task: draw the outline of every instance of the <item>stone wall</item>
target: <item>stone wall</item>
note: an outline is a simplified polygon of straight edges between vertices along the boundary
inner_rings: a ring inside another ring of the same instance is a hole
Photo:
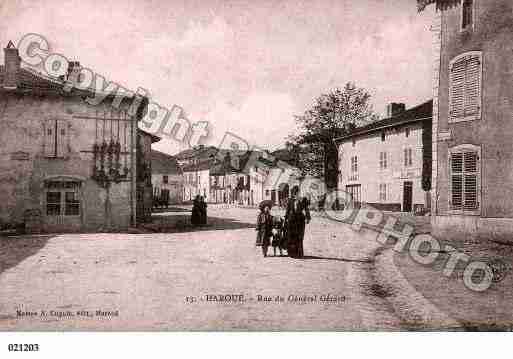
[[[2,222],[23,223],[27,214],[40,212],[41,231],[100,230],[114,228],[126,228],[130,225],[131,213],[130,172],[126,180],[111,186],[108,191],[91,178],[93,173],[93,144],[103,138],[118,137],[118,124],[123,154],[121,158],[123,165],[131,169],[131,162],[128,148],[131,146],[130,133],[131,121],[117,121],[107,120],[100,122],[94,118],[119,118],[123,116],[120,112],[112,110],[109,105],[90,106],[81,97],[56,94],[46,94],[21,93],[17,91],[3,91],[0,100],[0,122],[2,126],[0,137],[2,148],[0,155],[0,217]],[[81,205],[80,216],[73,218],[62,218],[57,221],[46,213],[46,183],[53,180],[69,180],[81,182],[79,194]],[[59,120],[58,135],[58,158],[47,157],[55,145],[52,139],[55,133],[54,120]]]

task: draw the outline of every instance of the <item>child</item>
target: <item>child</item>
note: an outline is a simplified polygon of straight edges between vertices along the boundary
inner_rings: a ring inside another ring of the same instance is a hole
[[[267,255],[267,251],[270,244],[270,240],[272,233],[272,217],[270,214],[270,210],[269,206],[265,206],[260,208],[260,212],[257,219],[257,228],[256,226],[257,233],[257,237],[256,246],[262,246],[262,252],[265,258]]]
[[[272,245],[274,253],[274,256],[276,256],[276,249],[279,248],[280,256],[284,256],[283,255],[282,249],[285,247],[283,231],[284,227],[283,225],[284,223],[283,219],[280,217],[273,217],[272,240]]]

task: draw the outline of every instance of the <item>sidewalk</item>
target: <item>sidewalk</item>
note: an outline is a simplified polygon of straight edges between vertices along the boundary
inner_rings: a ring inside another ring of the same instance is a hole
[[[391,293],[390,302],[401,319],[413,329],[434,330],[513,330],[513,245],[493,242],[487,238],[452,241],[439,239],[442,249],[447,245],[453,246],[459,252],[470,256],[471,261],[479,260],[484,262],[501,261],[506,269],[505,276],[500,281],[494,282],[490,288],[483,292],[475,292],[464,286],[463,273],[467,263],[459,262],[450,277],[444,276],[442,272],[452,253],[441,250],[435,262],[430,265],[422,265],[414,261],[406,250],[400,253],[394,251],[390,244],[377,251],[375,275],[377,281]],[[416,233],[429,233],[430,226],[424,217],[405,216],[400,222],[414,224]]]

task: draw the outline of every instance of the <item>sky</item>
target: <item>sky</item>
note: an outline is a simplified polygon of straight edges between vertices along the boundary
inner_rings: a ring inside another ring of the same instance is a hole
[[[364,88],[372,95],[371,102],[376,112],[384,117],[387,102],[405,102],[408,109],[432,97],[432,61],[433,57],[431,24],[434,11],[432,7],[419,14],[414,0],[236,0],[102,0],[56,0],[36,1],[0,0],[0,43],[4,48],[10,39],[16,44],[23,35],[31,32],[41,34],[49,41],[52,52],[62,53],[70,60],[75,60],[114,81],[132,90],[142,87],[149,90],[151,99],[170,109],[175,105],[182,107],[191,122],[208,121],[211,133],[206,144],[218,145],[226,131],[233,132],[253,145],[271,150],[282,147],[287,136],[296,131],[294,116],[304,113],[319,95],[351,81]],[[172,154],[184,148],[176,141],[165,138],[153,146],[157,149]]]

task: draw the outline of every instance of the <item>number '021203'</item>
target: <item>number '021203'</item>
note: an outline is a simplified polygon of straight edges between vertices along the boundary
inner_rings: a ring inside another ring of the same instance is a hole
[[[8,351],[11,352],[22,352],[39,351],[39,345],[37,344],[8,344]]]

